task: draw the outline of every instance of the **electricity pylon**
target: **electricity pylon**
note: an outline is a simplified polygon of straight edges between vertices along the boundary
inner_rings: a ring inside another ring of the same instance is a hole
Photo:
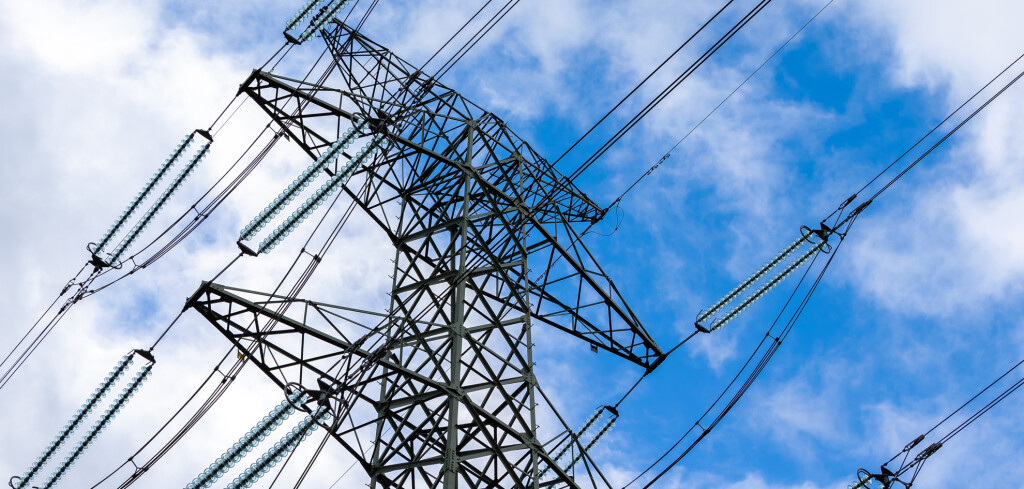
[[[334,422],[327,428],[368,473],[372,487],[416,488],[421,487],[575,487],[573,465],[551,459],[560,441],[538,439],[538,410],[558,413],[539,389],[533,359],[533,328],[552,327],[650,370],[665,357],[584,245],[578,228],[600,219],[605,212],[494,116],[336,20],[321,32],[335,61],[320,83],[309,83],[255,70],[241,88],[314,160],[358,120],[366,120],[364,136],[386,136],[381,151],[356,172],[343,189],[384,231],[395,246],[395,265],[388,311],[367,311],[205,283],[188,302],[280,386],[296,383],[330,395]],[[562,436],[577,454],[584,447],[564,430]],[[587,471],[602,477],[585,454],[580,454]]]

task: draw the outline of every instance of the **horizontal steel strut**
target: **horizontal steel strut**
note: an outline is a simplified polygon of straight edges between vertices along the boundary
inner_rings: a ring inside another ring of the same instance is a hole
[[[188,302],[280,386],[293,382],[330,387],[335,402],[331,433],[358,461],[371,478],[371,487],[578,487],[571,476],[551,458],[537,431],[537,409],[557,410],[538,392],[532,357],[532,327],[544,323],[649,370],[665,357],[583,243],[577,227],[599,220],[605,212],[497,118],[338,21],[321,31],[335,61],[323,84],[313,84],[255,70],[241,87],[314,161],[331,148],[353,122],[366,120],[365,137],[385,136],[379,153],[355,172],[341,189],[386,232],[396,249],[390,308],[385,312],[366,311],[205,283]],[[595,471],[591,479],[604,480],[588,458],[577,466]]]

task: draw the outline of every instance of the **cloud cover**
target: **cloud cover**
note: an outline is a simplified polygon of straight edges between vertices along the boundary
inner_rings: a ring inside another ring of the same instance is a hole
[[[1024,235],[1016,221],[1021,208],[1020,124],[1013,116],[1021,96],[1011,92],[864,218],[835,268],[844,271],[822,303],[851,314],[825,333],[808,327],[732,416],[666,487],[840,487],[859,467],[879,464],[1024,352],[1019,314],[1024,254]],[[816,219],[898,152],[855,148],[841,136],[855,126],[895,118],[906,133],[918,134],[1015,55],[1021,41],[1012,23],[1021,8],[1012,3],[878,2],[837,3],[780,64],[761,74],[693,136],[625,206],[628,215],[619,233],[595,245],[606,264],[663,344],[687,330],[690,316],[792,238],[798,225]],[[215,116],[247,72],[273,52],[277,26],[291,12],[269,2],[171,3],[106,1],[83,3],[57,1],[3,4],[0,19],[2,86],[9,99],[3,130],[2,221],[14,236],[0,243],[8,286],[1,299],[9,324],[0,345],[7,349],[84,259],[83,245],[104,229],[179,136]],[[446,80],[512,122],[517,130],[553,157],[714,9],[713,1],[669,6],[639,1],[625,10],[610,2],[524,2]],[[0,444],[0,470],[17,475],[121,353],[148,341],[175,314],[182,298],[234,256],[234,234],[305,162],[285,149],[276,153],[211,222],[166,261],[120,288],[82,303],[10,388],[23,401],[2,406],[0,436],[25,442]],[[778,4],[665,103],[595,169],[587,184],[607,202],[711,108],[815,9],[818,3]],[[754,318],[668,364],[644,386],[602,456],[616,480],[627,481],[690,424],[730,374],[762,326]],[[170,336],[154,378],[68,481],[92,482],[120,463],[189,392],[228,348],[203,321],[188,317]],[[146,487],[181,487],[277,402],[278,394],[251,370],[198,428],[204,436],[187,438],[146,480]],[[921,485],[951,488],[958,470],[997,466],[1006,470],[979,474],[991,486],[1013,487],[1022,446],[1013,427],[1018,404],[1002,407],[940,454],[922,476]],[[442,1],[407,3],[382,1],[366,29],[405,58],[422,63],[476,5]],[[342,259],[381,242],[370,225],[355,221],[306,296],[329,299],[335,287],[367,291],[358,301],[371,302],[386,286],[387,252]],[[549,375],[573,420],[617,394],[588,388],[585,377],[614,376],[627,386],[635,373],[611,362],[589,367],[586,353],[570,349]],[[255,112],[243,113],[219,142],[205,181],[239,152],[242,141],[266,123]],[[288,263],[284,258],[233,270],[228,283],[270,285]],[[309,485],[326,488],[348,463],[332,443]],[[815,70],[831,74],[826,91],[840,93],[838,80],[855,80],[845,100],[816,99],[810,79]],[[889,110],[876,107],[885,96],[918,100]],[[799,60],[816,54],[828,64],[801,70]],[[892,137],[891,148],[903,149],[909,139]],[[40,17],[49,22],[46,37],[37,32]]]

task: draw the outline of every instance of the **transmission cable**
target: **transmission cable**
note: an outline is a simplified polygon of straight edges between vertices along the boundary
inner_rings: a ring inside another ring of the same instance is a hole
[[[899,162],[903,160],[907,155],[921,144],[936,131],[964,108],[979,95],[1001,77],[1014,65],[1024,58],[1023,53],[964,101],[941,121],[930,129],[927,133],[920,137],[913,145],[900,155],[858,190],[848,198],[848,202],[853,202],[858,196],[862,192],[886,173]],[[959,125],[926,152],[927,155],[933,150],[968,120],[974,117],[980,109],[970,115]],[[922,157],[905,168],[899,175],[884,186],[882,190],[886,189],[924,158]],[[985,106],[1018,80],[1022,75],[1018,75],[1015,79],[1005,86],[999,92],[984,103]],[[878,196],[882,191],[878,191],[869,201]],[[838,212],[842,209],[838,209],[834,212]]]
[[[484,37],[489,33],[492,28],[504,18],[507,13],[519,3],[519,0],[509,0],[494,14],[458,49],[448,59],[444,64],[436,70],[432,78],[439,79],[446,74]],[[438,50],[421,69],[435,57],[453,40],[490,4],[492,0],[488,0],[470,19],[466,21],[460,29],[446,42]]]
[[[213,401],[206,403],[200,408],[200,410],[186,425],[174,438],[171,442],[154,457],[150,462],[143,466],[142,470],[137,470],[135,474],[141,475],[141,472],[143,472],[160,458],[162,457],[165,452],[179,440],[184,434],[186,432],[191,429],[191,428],[198,419],[202,417],[205,413],[220,396],[224,392],[221,390],[216,392],[212,398],[207,401]],[[295,285],[289,292],[289,296],[294,297],[302,287],[305,283],[311,276],[311,270],[307,268],[304,272],[297,283]],[[321,250],[321,254],[331,245],[340,233],[340,225],[332,232],[328,241],[325,245]],[[342,220],[342,224],[346,221],[351,214],[353,208],[351,205],[348,210],[345,214]],[[164,428],[157,432],[146,445],[147,445],[155,439],[163,429],[167,427],[167,424],[165,424]],[[132,461],[134,457],[138,455],[146,447],[144,446],[128,461]],[[131,484],[135,480],[129,479],[130,480],[120,487],[126,487]],[[315,266],[319,261],[319,259],[315,259],[311,261],[311,266],[315,267]],[[201,390],[203,386],[201,385],[199,390],[190,398],[189,402],[193,399],[196,394]],[[211,377],[206,380],[203,384],[204,386],[212,377],[211,373]],[[180,409],[172,418],[176,417],[181,411]],[[230,383],[230,380],[226,382],[222,382],[222,386],[224,384]],[[490,27],[497,23],[496,21],[490,24]],[[229,377],[226,377],[226,379],[233,379],[233,375]],[[449,69],[453,64],[453,63],[448,65]],[[318,258],[319,257],[313,254],[314,258]],[[226,359],[226,355],[225,357],[221,362],[222,363]],[[231,372],[233,373],[236,370],[233,368]],[[483,36],[478,36],[477,40]],[[303,254],[305,251],[305,246],[303,249]],[[508,9],[504,12],[507,14]],[[375,1],[373,5],[377,5]],[[497,20],[499,21],[502,19],[498,18]],[[219,367],[214,371],[218,371]],[[160,338],[164,337],[162,334]],[[184,409],[185,405],[181,407]],[[364,22],[365,20],[365,14],[364,16]],[[171,420],[169,420],[168,423],[169,424]],[[120,467],[122,467],[126,464],[124,464]],[[371,10],[373,7],[371,5]],[[317,227],[319,228],[319,223]],[[163,333],[166,334],[166,331]]]
[[[121,485],[119,489],[124,489],[131,485],[173,448],[212,407],[230,386],[246,362],[245,358],[236,359],[234,364],[226,373],[221,370],[225,361],[230,357],[231,353],[236,348],[232,347],[221,359],[210,374],[189,398],[148,441],[127,460],[134,463],[134,459],[142,453],[198,395],[209,383],[219,371],[223,377],[220,383],[194,414],[190,417],[179,431],[146,462],[135,471],[130,478]],[[301,275],[295,286],[289,292],[289,296],[294,297],[306,283],[311,275],[308,270],[310,266],[314,268],[319,264],[320,260],[313,259]],[[297,255],[291,266],[279,282],[271,295],[275,295],[294,270],[300,258],[305,252],[305,246]],[[342,227],[351,213],[347,212],[331,234],[330,243],[336,237],[338,228]],[[125,462],[93,487],[94,489],[125,466],[129,462]],[[335,206],[336,198],[321,218],[321,223],[330,213],[330,207]],[[312,238],[312,234],[307,240],[307,245]],[[287,303],[280,306],[287,307]]]
[[[435,73],[434,79],[438,79],[444,76],[471,50],[516,6],[521,0],[509,0],[469,41],[457,53],[457,59],[454,54],[452,59],[446,66],[442,66],[438,73]]]
[[[202,390],[218,371],[225,377],[222,382],[171,440],[166,444],[147,462],[142,467],[136,466],[136,470],[126,482],[122,484],[121,488],[128,487],[161,458],[195,425],[224,393],[244,364],[244,359],[238,359],[227,373],[220,370],[234,348],[232,348],[221,360],[208,377],[178,411],[134,454],[123,464],[96,485],[98,486],[130,462],[134,464],[134,459],[159,436],[184,409]],[[319,260],[311,260],[310,266],[303,273],[292,290],[293,294],[304,285],[311,276],[310,267],[315,268]],[[297,261],[305,251],[305,246],[279,283],[274,293],[282,286],[284,282],[294,269]],[[307,245],[317,230],[330,213],[328,209],[321,218],[320,222],[307,240]],[[335,229],[332,233],[328,243],[333,243],[341,229]],[[351,213],[349,211],[337,227],[343,226]],[[321,78],[319,84],[323,83],[323,78],[333,69],[329,67]],[[158,338],[157,343],[166,335],[170,326]],[[275,142],[281,133],[277,133],[271,142]],[[338,198],[334,199],[329,207],[333,207]],[[261,151],[261,159],[267,151]],[[312,73],[312,69],[307,74],[307,79]],[[227,267],[216,275],[218,276],[225,271]],[[227,266],[230,267],[238,257]],[[321,57],[326,54],[326,49]]]
[[[362,17],[356,27],[356,31],[361,30],[364,24],[372,12],[378,4],[379,0],[374,0],[371,4],[367,9],[367,10]]]
[[[888,181],[869,198],[857,207],[858,211],[866,207],[908,173],[914,167],[938,148],[959,130],[1021,79],[1024,75],[1024,71],[1021,71],[994,94],[989,97],[979,106],[956,125],[945,133],[941,138],[926,149],[915,159],[907,165],[895,176]],[[1004,74],[1008,69],[1024,57],[1023,53],[1005,69],[995,76],[982,90]],[[951,117],[947,117],[914,144],[912,148],[917,146]],[[872,182],[888,171],[895,163],[902,160],[910,151],[909,150],[900,156],[891,164],[884,169],[874,178]],[[859,194],[852,194],[833,214],[840,212],[857,198]],[[839,224],[840,226],[856,214],[850,214]],[[960,111],[966,104],[966,102],[953,111],[955,113]],[[980,91],[969,97],[968,102],[976,97]]]
[[[101,271],[98,267],[84,280],[76,284],[77,288],[70,298],[66,300],[57,315],[53,317],[14,360],[0,377],[0,391],[4,388],[22,366],[56,327],[72,306],[79,301],[123,279],[150,264],[179,243],[199,225],[230,194],[255,166],[256,162],[245,172],[238,177],[232,185],[225,189],[214,203],[204,209],[205,213],[197,211],[200,215],[168,245],[141,266],[136,265],[133,269],[125,273],[120,277],[96,289],[88,289],[95,280],[113,270],[113,268],[107,268]],[[196,205],[200,202],[234,169],[238,162],[236,161],[196,203],[151,242],[126,260],[134,263],[135,257],[151,246],[183,220],[192,211],[196,210]],[[7,362],[53,308],[52,303],[8,354],[0,366]],[[219,114],[210,126],[211,130],[221,120],[238,96],[236,95]],[[54,304],[69,290],[66,285],[64,290],[58,296]],[[80,276],[88,264],[75,276]],[[232,112],[228,119],[236,113]],[[75,280],[69,282],[70,286]]]
[[[841,215],[836,217],[837,222],[835,227],[845,226],[846,231],[841,234],[841,241],[836,247],[836,251],[842,243],[842,238],[852,225],[863,209],[901,178],[922,160],[929,155],[943,143],[947,140],[975,116],[979,113],[1020,79],[1024,75],[1023,71],[990,97],[970,114],[963,119],[960,123],[951,129],[941,138],[916,159],[908,165],[897,175],[888,182],[869,199],[863,203],[853,212],[848,215],[841,221],[839,221]],[[702,433],[698,437],[688,448],[667,467],[661,471],[658,475],[645,486],[645,488],[650,486],[659,479],[673,467],[701,441],[710,431],[724,416],[728,412],[743,393],[749,386],[752,381],[759,374],[767,360],[771,357],[767,353],[758,366],[741,389],[737,393],[730,402],[730,403],[708,427],[703,429]],[[827,262],[821,273],[797,310],[797,312],[790,321],[783,333],[776,339],[774,348],[778,349],[776,345],[781,344],[781,340],[786,336],[791,329],[793,323],[805,306],[810,297],[810,295],[816,288],[829,264],[830,264],[835,255],[834,252]],[[673,446],[653,464],[646,469],[625,487],[626,487],[635,482],[649,471],[655,466],[677,447],[696,427],[700,427],[700,421],[692,427]],[[840,206],[840,209],[845,208],[854,198],[849,199]],[[723,396],[737,379],[735,377],[723,393]],[[1003,69],[993,80],[999,77],[1007,71]],[[712,409],[721,399],[721,395],[712,405]],[[740,372],[742,372],[750,361],[748,358],[748,361]],[[711,408],[705,414],[705,415],[701,417],[701,420],[709,413]],[[960,110],[965,105],[961,105],[955,112]],[[758,350],[762,346],[765,340],[762,340],[762,344],[758,346]],[[920,140],[913,145],[916,146],[920,144]],[[992,82],[990,81],[985,87],[989,86]],[[936,129],[934,129],[927,134],[931,134]],[[774,355],[774,350],[771,350],[771,355]],[[948,116],[943,122],[943,123],[949,119]],[[1016,59],[1010,66],[1017,62]],[[970,98],[973,99],[976,94]],[[831,218],[835,213],[829,216]],[[804,275],[805,277],[807,272],[806,270]],[[886,170],[892,166],[891,164]],[[906,155],[909,151],[903,154]],[[785,305],[783,309],[785,311]],[[789,301],[787,301],[788,306]]]
[[[1024,384],[1024,377],[1016,381],[1003,391],[996,397],[973,414],[960,424],[955,427],[948,433],[939,440],[939,444],[944,444],[954,437],[978,419],[1004,400],[1018,389]],[[1024,359],[1001,376],[997,381],[1004,377],[1024,363]],[[946,421],[945,419],[929,431],[929,433]],[[978,394],[979,395],[992,386],[990,385]]]
[[[880,482],[884,488],[892,488],[898,483],[907,489],[912,486],[922,469],[925,462],[949,441],[1024,385],[1024,378],[1018,379],[935,442],[922,449],[908,462],[912,451],[924,441],[926,437],[937,429],[1022,365],[1024,365],[1024,360],[1021,360],[932,427],[932,428],[909,443],[898,453],[882,465],[879,475],[862,468],[858,470],[858,481],[849,487],[854,489],[867,488],[875,482]],[[896,469],[889,469],[888,465],[898,459],[902,454],[903,458]],[[901,480],[900,476],[911,473],[909,480]]]
[[[101,271],[98,267],[84,280],[79,283],[78,291],[66,301],[61,311],[53,318],[47,324],[26,348],[0,376],[0,391],[3,388],[65,315],[67,309],[82,299],[99,291],[151,264],[177,245],[206,219],[249,174],[258,162],[251,165],[242,173],[210,204],[202,212],[195,207],[238,165],[237,160],[196,203],[167,229],[142,249],[146,250],[183,220],[189,212],[196,211],[197,217],[168,244],[163,249],[141,265],[136,264],[135,258],[143,251],[136,252],[124,261],[135,264],[133,268],[120,277],[96,289],[87,290],[94,280],[110,272],[110,268]],[[64,289],[15,346],[0,363],[0,368],[5,365],[25,342],[68,289]],[[218,129],[213,130],[241,95],[236,94],[213,121],[206,132],[218,133],[244,104],[245,99],[232,111]],[[290,44],[286,50],[284,45],[266,61],[261,68],[265,67],[276,58],[275,67],[287,56],[291,48]],[[370,12],[378,2],[374,1],[373,5],[364,15],[362,21],[366,20]]]
[[[220,398],[237,376],[246,362],[245,358],[236,359],[235,363],[226,373],[220,370],[235,347],[232,347],[187,401],[153,436],[128,459],[131,461],[145,450],[195,398],[219,371],[224,378],[215,390],[178,432],[129,478],[119,489],[124,489],[132,484],[177,444]],[[312,259],[288,294],[292,298],[302,289],[312,275],[310,268],[314,269],[320,263],[320,259]],[[307,239],[306,244],[298,254],[290,267],[270,295],[276,295],[287,279],[291,275],[314,235],[315,231]],[[326,251],[348,219],[351,214],[351,206],[331,232],[328,242],[321,250]],[[321,224],[337,201],[339,194],[321,217]],[[279,307],[286,310],[289,303],[283,303]],[[123,464],[113,472],[115,473],[127,464]],[[94,488],[104,481],[100,481]]]
[[[875,192],[869,200],[870,201],[877,197],[884,192],[895,183],[946,140],[984,109],[1013,85],[1024,75],[1024,71],[1022,71],[995,94],[992,96],[938,141],[929,148],[919,157],[905,168],[898,174],[881,188]]]
[[[490,5],[493,0],[487,0],[468,20],[464,22],[462,26],[440,47],[435,52],[420,68],[421,71],[441,53],[458,35],[462,33],[465,28],[469,26],[472,21]]]
[[[249,173],[244,173],[227,189],[220,195],[216,201],[205,209],[205,213],[200,213],[201,217],[197,217],[168,244],[148,260],[117,278],[99,287],[92,289],[85,289],[99,276],[113,269],[108,267],[103,273],[91,275],[91,280],[85,281],[72,297],[67,300],[55,317],[50,320],[33,340],[17,358],[12,366],[0,379],[0,391],[4,388],[21,367],[38,348],[56,327],[68,312],[73,304],[122,280],[133,274],[137,271],[150,265],[178,244],[201,224],[210,213],[237,187],[244,175]],[[190,213],[187,211],[151,242],[134,255],[128,258],[134,262],[134,258],[158,241],[166,234],[181,222]],[[276,137],[250,166],[247,172],[251,172],[259,163],[276,140]],[[195,210],[195,204],[189,210]],[[35,329],[35,324],[29,332]]]
[[[635,86],[617,103],[610,109],[567,149],[557,158],[552,162],[552,166],[558,164],[563,158],[575,148],[605,120],[624,103],[677,54],[683,49],[701,32],[732,4],[736,0],[729,0],[689,37],[656,67],[652,70]]]
[[[804,282],[818,257],[823,251],[819,251],[814,257],[778,314],[753,352],[722,392],[701,416],[670,448],[632,480],[622,488],[627,488],[636,482],[654,468],[669,455],[696,429],[700,428],[700,434],[684,449],[682,453],[645,485],[644,489],[650,487],[673,468],[687,455],[720,423],[739,401],[761,374],[796,324],[832,262],[856,218],[847,223],[843,232],[836,232],[841,239],[787,321],[781,332],[774,335],[772,333]],[[756,364],[733,395],[707,426],[702,425],[706,419],[730,391],[766,344],[767,346]]]
[[[616,207],[631,190],[639,184],[642,180],[650,175],[669,159],[672,153],[743,87],[783,50],[829,7],[833,4],[835,0],[830,0],[822,7],[783,43],[776,49],[753,71],[723,99],[652,165],[646,172],[642,174],[617,197],[607,208]]]
[[[574,181],[615,144],[630,130],[634,127],[659,104],[663,101],[723,46],[730,40],[758,14],[770,4],[772,0],[761,0],[721,37],[688,67],[650,102],[604,143],[569,176],[569,181]]]
[[[130,275],[139,269],[144,268],[161,257],[171,248],[177,245],[186,236],[200,224],[204,219],[210,215],[210,212],[220,205],[224,200],[240,183],[244,178],[248,176],[255,167],[266,155],[269,149],[282,133],[277,133],[268,146],[247,168],[247,169],[240,174],[230,185],[217,196],[211,204],[208,204],[206,208],[202,211],[195,209],[198,202],[191,207],[189,211],[194,211],[197,213],[197,217],[193,221],[190,226],[178,234],[172,242],[164,247],[163,249],[141,265],[137,265],[133,269],[114,281],[103,286],[98,289],[88,291],[88,295],[94,293]],[[67,311],[67,306],[74,303],[84,295],[82,293],[91,281],[90,279],[88,282],[84,282],[80,284],[81,286],[78,293],[76,295],[70,302],[66,303],[64,308],[59,313],[44,330],[40,336],[38,336],[28,350],[27,350],[20,356],[16,365],[6,373],[0,386],[1,389],[10,378],[13,373],[17,371],[31,353],[33,353],[41,341],[47,337],[52,330]],[[189,421],[189,425],[186,429],[179,433],[175,440],[172,441],[171,445],[183,436],[194,423],[198,421],[206,411],[215,403],[226,388],[226,382],[222,382],[223,389],[211,396],[200,410],[200,413]],[[243,156],[231,166],[219,180],[200,198],[199,203],[221,182],[244,157],[244,152]],[[235,96],[221,112],[210,126],[211,130],[225,114],[231,106],[237,99],[238,95]],[[181,316],[180,313],[160,335],[150,350],[158,344]],[[221,128],[235,115],[244,103],[244,99],[241,104],[240,104],[234,109],[221,126]],[[67,286],[65,289],[44,313],[40,320],[48,313],[60,298],[63,293],[67,291]],[[166,230],[152,242],[144,248],[144,250],[151,246],[170,230],[170,228]],[[241,256],[241,254],[230,262],[225,269],[218,273],[218,276],[238,260]],[[307,272],[300,279],[300,283],[304,284],[312,273]],[[119,468],[123,467],[130,462],[134,464],[134,457],[138,455],[138,453],[136,453],[123,464]],[[184,217],[188,215],[188,211],[187,213],[181,217],[172,224],[171,228],[177,225]],[[94,278],[99,275],[105,274],[106,270],[102,273],[98,273],[94,272],[89,278]],[[200,392],[196,391],[186,404],[186,406]],[[26,335],[26,339],[33,329],[38,325],[39,321],[37,319],[36,325],[34,325]],[[136,475],[142,472],[146,469],[140,469],[136,464]],[[332,236],[328,243],[333,242],[333,240],[337,235],[337,230]],[[133,263],[135,262],[134,257],[140,253],[137,253],[128,259]],[[282,51],[280,50],[271,57],[271,60],[279,54]],[[252,144],[259,140],[263,133],[261,133]],[[166,423],[157,434],[168,426]],[[9,359],[13,353],[13,350],[5,360]],[[172,420],[182,411],[179,409],[178,413],[176,413]],[[109,478],[111,476],[106,476],[101,483]],[[318,259],[314,261],[313,267],[315,267],[315,263],[320,261]],[[233,378],[233,375],[226,375],[225,377]],[[152,438],[143,448],[154,440]],[[236,364],[236,367],[240,369],[240,365]],[[70,285],[74,282],[74,278],[69,284]],[[219,366],[215,371],[219,371]],[[344,220],[347,220],[347,214]],[[221,364],[223,363],[224,359],[222,359]],[[377,5],[375,1],[373,5]],[[253,147],[250,144],[250,149]],[[131,483],[130,482],[125,484],[127,485]],[[202,384],[205,385],[207,381]],[[184,409],[185,405],[181,407]],[[97,266],[97,272],[99,271]],[[22,342],[24,342],[24,337]],[[287,54],[286,50],[285,54]],[[283,55],[281,59],[283,59]],[[329,73],[330,68],[328,70]],[[79,274],[81,274],[80,270]]]
[[[0,363],[0,367],[7,363],[14,353],[24,342],[29,337],[31,333],[40,323],[66,293],[70,290],[73,285],[76,285],[76,280],[88,266],[88,263],[83,266],[65,286],[36,321],[22,337]]]

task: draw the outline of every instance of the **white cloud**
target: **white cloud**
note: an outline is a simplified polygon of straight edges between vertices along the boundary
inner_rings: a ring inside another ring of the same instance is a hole
[[[854,248],[857,281],[868,295],[890,308],[919,313],[944,315],[1018,297],[1024,286],[1024,229],[1013,224],[1024,205],[1019,190],[1024,184],[1019,135],[1024,128],[1015,114],[1024,101],[1021,87],[1013,87],[946,145],[954,148],[949,154],[940,152],[923,162],[907,182],[900,182],[868,211]],[[1010,19],[1022,8],[1017,2],[990,2],[982,6],[953,2],[868,2],[860,13],[882,38],[892,39],[895,59],[890,72],[895,83],[937,91],[947,100],[943,111],[952,109],[1018,56],[1022,35]],[[922,134],[928,121],[922,121]]]
[[[8,48],[0,56],[0,88],[11,95],[2,124],[0,199],[2,222],[15,236],[0,243],[3,275],[16,278],[0,297],[12,333],[29,324],[85,256],[82,246],[105,228],[181,134],[213,118],[232,94],[264,47],[228,45],[220,33],[202,32],[166,18],[168,4],[106,0],[88,3],[48,1],[4,4],[0,9],[0,38]],[[657,298],[681,310],[693,309],[707,288],[695,284],[694,273],[724,267],[723,275],[741,278],[770,254],[763,251],[796,236],[791,217],[809,212],[806,201],[789,198],[792,170],[785,153],[815,153],[841,117],[810,102],[773,98],[771,82],[757,78],[678,151],[628,210],[638,215],[662,213],[668,218],[647,220],[651,239],[652,255],[673,259],[650,279],[666,292]],[[931,164],[903,199],[879,200],[857,230],[855,287],[892,309],[951,314],[981,301],[1009,301],[1019,295],[1024,264],[1024,236],[1014,223],[1024,205],[1018,191],[1023,181],[1015,94],[974,123],[953,157]],[[515,118],[537,119],[554,110],[584,127],[665,55],[651,46],[673,46],[701,22],[715,5],[666,5],[639,2],[635,8],[574,1],[521,6],[463,62],[487,68],[478,78],[455,73],[453,84],[482,92],[481,105]],[[205,228],[158,266],[137,275],[130,283],[81,303],[39,355],[51,361],[29,364],[10,390],[27,401],[0,406],[0,418],[21,421],[0,425],[0,438],[26,441],[0,446],[0,473],[18,473],[121,353],[164,326],[188,293],[235,255],[235,234],[307,160],[282,145]],[[892,53],[889,83],[930,90],[952,104],[1012,55],[1018,6],[1009,1],[978,8],[947,4],[877,2],[847,7],[872,42],[884,44],[876,58]],[[188,317],[166,340],[154,378],[97,450],[77,467],[79,480],[91,481],[123,457],[184,398],[226,348],[223,340],[198,318]],[[775,45],[771,41],[755,52],[743,49],[741,68],[732,68],[732,57],[708,65],[638,129],[628,149],[610,153],[602,163],[612,183],[626,183],[728,92]],[[187,438],[147,480],[147,487],[181,487],[277,402],[279,394],[251,370],[197,429],[207,436]],[[846,394],[798,377],[759,398],[774,424],[769,434],[782,446],[810,454],[807,441],[839,446],[850,433],[837,406]],[[332,302],[337,290],[355,291],[344,302],[375,303],[386,286],[389,252],[371,223],[356,218],[304,296]],[[390,26],[381,41],[407,59],[422,61],[472,12],[457,2],[434,1],[407,7],[382,1],[373,21]],[[602,378],[607,373],[552,360],[545,384],[574,419],[584,415],[607,395],[581,377]],[[726,477],[689,469],[671,475],[672,487],[816,488],[841,485],[777,484],[770,475],[738,468]],[[250,105],[219,138],[211,164],[193,180],[192,193],[230,163],[231,151],[265,121]],[[991,427],[974,435],[930,476],[938,487],[960,461],[977,468],[985,444],[996,439],[1000,459],[1013,460],[1020,447]],[[256,265],[245,259],[221,280],[258,288],[274,283],[299,245],[294,240]],[[678,228],[701,230],[719,226],[704,220],[708,211],[735,219],[710,238],[727,258],[723,263],[678,251]],[[731,335],[705,336],[686,347],[717,370],[735,360],[738,331]],[[901,442],[901,406],[880,411],[880,446]],[[330,443],[324,471],[314,473],[313,486],[327,487],[348,463],[340,448]],[[743,46],[768,35],[781,42],[794,25],[762,22]],[[236,41],[249,26],[225,16],[240,4],[228,2],[213,9]],[[138,302],[167,296],[139,326],[123,321],[138,316]],[[684,205],[695,190],[711,193],[700,210]],[[573,88],[597,66],[596,90]],[[976,30],[956,28],[956,21],[992,26],[979,35]],[[609,443],[609,454],[633,440],[625,434]],[[614,463],[609,472],[616,481],[632,477]],[[4,350],[13,342],[13,333],[0,338]],[[787,20],[793,12],[784,10],[772,20]]]
[[[762,403],[765,408],[763,413],[768,419],[765,425],[774,436],[788,438],[808,436],[819,439],[836,440],[842,436],[840,421],[841,415],[835,393],[822,392],[802,382],[798,381],[774,390],[768,394]]]
[[[792,483],[777,483],[766,479],[764,474],[753,472],[746,473],[740,478],[729,478],[709,471],[679,470],[675,473],[670,474],[659,480],[656,487],[670,489],[836,489],[846,489],[851,481],[847,481],[824,484],[808,481]],[[620,487],[632,480],[636,474],[620,470],[612,466],[607,475],[615,487]],[[643,478],[638,484],[648,480]]]
[[[733,331],[732,333],[711,335],[709,334],[702,334],[695,337],[688,342],[687,348],[691,356],[703,356],[706,360],[711,368],[720,374],[725,363],[737,357],[740,332]],[[685,323],[681,329],[688,330],[694,327],[689,323]]]
[[[823,489],[827,487],[834,488],[842,487],[842,484],[838,484],[829,486],[824,486],[810,482],[804,482],[796,484],[776,484],[766,481],[761,474],[748,474],[744,479],[730,483],[724,486],[718,485],[714,487],[722,487],[728,489],[819,489]]]
[[[1019,465],[1010,461],[1019,460],[1023,452],[1018,442],[1021,430],[1017,422],[1011,417],[1005,416],[1021,408],[1020,398],[1010,397],[943,445],[935,454],[928,458],[915,485],[940,488],[959,487],[966,481],[984,487],[1017,487],[1024,471]],[[939,406],[926,412],[906,406],[896,406],[886,402],[869,408],[874,423],[864,436],[865,445],[878,454],[886,454],[884,458],[880,456],[866,469],[877,470],[877,465],[899,452],[917,436],[923,434],[960,405],[965,400],[920,400],[920,406]],[[982,402],[975,403],[928,435],[911,453],[915,455],[963,422],[997,391],[982,397]],[[894,470],[899,468],[902,457],[888,466]]]
[[[169,23],[162,3],[107,0],[96,2],[54,2],[4,3],[0,8],[0,38],[7,47],[0,55],[0,87],[8,94],[2,126],[0,181],[1,220],[9,232],[0,249],[4,255],[1,274],[8,279],[0,303],[9,314],[0,346],[6,353],[87,256],[83,244],[97,239],[184,134],[213,120],[252,67],[248,59],[268,56],[235,51],[220,38]],[[308,160],[284,143],[267,159],[260,171],[187,241],[156,265],[78,304],[3,393],[6,399],[18,399],[0,406],[0,474],[20,474],[124,352],[152,343],[201,280],[210,278],[238,253],[233,244],[243,220],[251,218]],[[229,349],[223,338],[195,314],[186,314],[156,350],[157,363],[152,379],[69,474],[65,483],[81,487],[98,481],[154,433]],[[204,436],[189,436],[140,482],[146,487],[182,487],[281,400],[280,392],[251,367],[195,429]],[[375,300],[388,277],[380,270],[390,256],[367,251],[361,260],[340,259],[357,249],[386,251],[364,220],[355,219],[324,264],[336,271],[310,283],[309,297],[331,299],[327,291],[339,287],[352,290],[345,301],[361,305]],[[165,226],[223,172],[267,120],[249,105],[217,139],[212,153],[153,227]],[[239,285],[265,285],[281,276],[299,246],[290,241],[255,267],[244,259],[221,279]],[[334,443],[322,457],[333,470],[315,471],[308,481],[326,488],[352,460]],[[314,447],[309,442],[302,447],[307,456]],[[113,478],[120,483],[128,471]]]
[[[925,87],[938,90],[948,87],[950,102],[959,99],[955,94],[974,90],[1019,54],[1021,35],[1012,19],[1024,13],[1024,8],[1018,2],[999,0],[978,4],[967,2],[930,2],[922,0],[896,2],[872,1],[846,6],[864,26],[884,35],[891,43],[891,53],[896,56],[890,70],[894,80],[909,87]]]

